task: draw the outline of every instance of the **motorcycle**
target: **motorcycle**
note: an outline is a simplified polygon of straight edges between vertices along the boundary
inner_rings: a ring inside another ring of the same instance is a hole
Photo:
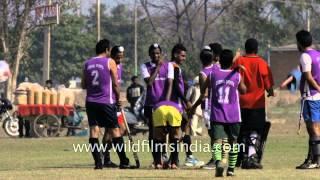
[[[4,122],[2,126],[6,134],[11,137],[15,137],[19,136],[19,122],[18,118],[14,115],[10,114],[10,112],[9,111],[13,109],[12,103],[7,99],[2,98],[1,100],[0,98],[0,113],[1,119],[0,117],[0,122]]]
[[[150,130],[146,127],[136,126],[138,125],[145,120],[144,113],[144,108],[143,110],[145,98],[145,93],[143,93],[138,99],[133,109],[130,108],[132,107],[126,107],[125,106],[124,111],[127,121],[129,128],[130,126],[131,134],[133,134],[134,135],[138,133],[142,133],[144,134]]]

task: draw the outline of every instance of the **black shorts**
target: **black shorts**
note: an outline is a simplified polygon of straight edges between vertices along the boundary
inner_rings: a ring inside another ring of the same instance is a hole
[[[89,126],[97,126],[107,128],[119,128],[119,126],[117,118],[117,109],[115,104],[105,104],[90,102],[86,102],[86,110],[88,118]]]
[[[240,123],[223,123],[211,122],[211,133],[213,133],[213,135],[211,135],[215,140],[220,139],[228,138],[228,140],[232,141],[237,140],[238,137],[240,132]]]
[[[241,109],[241,116],[242,120],[241,127],[241,131],[257,131],[259,132],[264,130],[264,128],[266,121],[266,115],[265,108],[261,108],[259,109]]]

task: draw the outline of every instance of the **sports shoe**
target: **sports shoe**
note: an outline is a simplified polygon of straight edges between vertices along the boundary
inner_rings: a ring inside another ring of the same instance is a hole
[[[191,155],[187,157],[185,161],[185,166],[192,167],[200,167],[204,165],[204,162],[202,161],[200,161],[192,155]]]
[[[134,125],[134,128],[138,130],[147,130],[150,128],[143,122],[138,122],[138,123]]]
[[[296,167],[296,169],[315,169],[320,167],[320,164],[314,163],[310,160],[306,159],[304,163],[299,166]]]
[[[94,170],[102,170],[103,168],[103,166],[101,165],[97,166],[96,167],[95,165]]]
[[[103,166],[106,168],[116,168],[119,166],[111,161],[107,161],[106,163],[105,161]]]
[[[305,159],[305,161],[301,164],[298,166],[296,166],[296,169],[307,169],[305,168],[309,166],[309,164],[312,164],[312,160],[310,159]]]
[[[120,163],[119,168],[122,169],[130,169],[134,168],[134,167],[130,165],[129,160],[128,158],[125,163]]]
[[[94,170],[99,170],[103,169],[103,166],[101,162],[96,162],[95,165]]]
[[[216,177],[223,177],[224,166],[223,168],[221,161],[217,161],[216,164],[215,178]]]
[[[216,168],[215,164],[215,160],[211,158],[208,162],[208,163],[202,166],[201,168],[204,169],[211,170]]]
[[[244,169],[263,169],[263,166],[259,163],[258,162],[255,156],[253,156],[255,155],[251,156],[247,159],[243,160],[241,168]]]
[[[226,175],[227,173],[227,176],[235,176],[234,169],[235,168],[228,168],[227,171]]]

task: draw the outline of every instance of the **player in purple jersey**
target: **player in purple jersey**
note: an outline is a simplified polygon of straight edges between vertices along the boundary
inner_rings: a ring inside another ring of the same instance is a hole
[[[301,29],[296,35],[298,50],[302,53],[300,59],[300,67],[303,74],[301,79],[300,88],[302,98],[301,113],[306,124],[307,131],[309,136],[309,143],[308,154],[305,162],[295,168],[300,169],[312,169],[320,167],[320,53],[312,48],[312,35],[307,31]]]
[[[141,65],[141,73],[147,86],[146,93],[146,98],[144,108],[144,115],[148,122],[149,132],[149,145],[152,149],[153,133],[154,135],[153,128],[153,121],[152,117],[153,109],[154,105],[164,100],[170,100],[171,95],[171,91],[174,77],[174,73],[172,68],[168,66],[168,62],[164,61],[162,58],[162,50],[159,44],[152,44],[149,48],[149,55],[152,60]],[[152,153],[154,159],[154,154],[152,151]]]
[[[210,98],[211,104],[211,127],[213,128],[213,132],[214,144],[213,149],[216,162],[216,176],[220,177],[223,176],[223,172],[224,170],[222,161],[222,150],[226,145],[222,145],[222,139],[228,138],[229,145],[230,149],[229,154],[229,160],[228,165],[227,176],[234,176],[234,170],[237,159],[238,149],[239,146],[236,144],[238,135],[239,135],[241,118],[240,109],[239,97],[238,90],[241,94],[246,92],[246,87],[239,73],[235,70],[231,70],[233,62],[233,54],[231,50],[223,50],[220,57],[220,61],[221,69],[216,69],[211,72],[205,82],[205,84],[201,90],[201,97],[204,98],[205,96],[206,90],[208,87],[211,94]]]
[[[124,58],[124,47],[122,46],[117,46],[119,45],[112,47],[111,52],[111,59],[112,57],[115,61],[117,65],[118,79],[118,83],[121,85],[122,80],[123,68],[122,62]]]
[[[122,137],[117,119],[116,108],[116,104],[120,104],[119,100],[120,94],[120,88],[118,84],[116,62],[111,58],[109,58],[110,44],[109,40],[103,39],[98,42],[96,46],[96,52],[97,56],[89,59],[84,64],[82,80],[82,88],[87,90],[86,103],[86,108],[90,129],[90,134],[89,143],[92,147],[92,155],[95,162],[95,169],[102,169],[103,167],[102,159],[100,149],[99,139],[100,128],[107,128],[111,135],[113,144],[116,147],[124,147],[124,142]],[[115,148],[120,160],[120,168],[130,168],[129,161],[125,153],[125,148]]]
[[[174,68],[174,78],[171,97],[171,101],[172,101],[178,104],[180,108],[182,108],[184,112],[185,112],[191,108],[191,103],[187,101],[184,91],[185,91],[184,85],[184,81],[181,66],[186,60],[186,55],[187,49],[181,44],[176,44],[173,48],[171,52],[171,61],[168,66]],[[191,139],[190,132],[191,134],[189,118],[186,117],[186,113],[183,113],[183,120],[181,126],[182,131],[184,135],[182,139],[183,141],[187,146],[185,146],[186,148],[186,158],[185,165],[188,166],[195,166],[199,167],[203,165],[205,163],[202,161],[200,161],[192,155],[191,146]]]
[[[200,72],[199,74],[200,84],[200,88],[204,87],[205,83],[204,83],[212,70],[215,69],[220,68],[219,61],[219,57],[222,51],[222,46],[218,43],[212,43],[208,46],[205,46],[200,53],[200,60],[203,68]],[[213,147],[213,134],[212,130],[210,126],[210,111],[211,103],[209,99],[210,94],[209,93],[207,89],[206,92],[205,99],[198,98],[197,102],[194,104],[191,110],[192,114],[193,114],[197,106],[201,104],[201,107],[204,120],[208,129],[208,133],[210,137],[211,150]],[[212,152],[212,156],[208,163],[201,167],[204,169],[214,169],[215,167],[214,155]]]
[[[110,57],[116,62],[117,68],[117,73],[118,77],[117,78],[121,89],[122,75],[122,66],[121,62],[123,61],[124,55],[124,47],[122,46],[114,46],[113,48],[112,46]],[[106,128],[102,142],[106,150],[103,155],[104,155],[104,167],[109,168],[113,168],[118,167],[118,165],[112,162],[110,158],[110,150],[112,147],[112,139],[109,132],[108,132]],[[125,126],[122,120],[121,122],[118,117],[118,122],[122,136],[126,130]],[[118,112],[117,112],[117,117],[122,113]]]

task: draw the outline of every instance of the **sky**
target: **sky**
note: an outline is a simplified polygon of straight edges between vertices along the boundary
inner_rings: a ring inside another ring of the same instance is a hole
[[[109,9],[110,9],[114,7],[118,4],[122,3],[123,4],[132,4],[132,5],[134,4],[134,0],[100,0],[101,2],[101,4],[105,4],[108,10]],[[87,14],[89,9],[96,3],[96,0],[80,0],[81,2],[81,10],[83,14]]]

